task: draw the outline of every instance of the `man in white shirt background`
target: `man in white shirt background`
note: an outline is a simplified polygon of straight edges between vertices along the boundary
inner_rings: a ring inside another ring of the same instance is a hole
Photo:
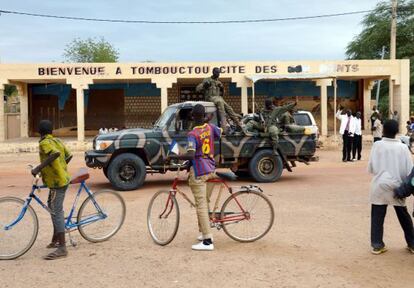
[[[354,133],[352,149],[352,157],[354,162],[356,159],[356,153],[357,155],[357,160],[361,160],[362,142],[362,128],[361,113],[362,112],[358,111],[352,121],[354,122]]]
[[[342,153],[343,151],[342,162],[351,161],[351,155],[352,145],[355,127],[354,129],[354,123],[352,113],[352,112],[349,108],[346,112],[346,114],[342,114],[343,110],[343,106],[340,106],[339,109],[336,114],[337,119],[341,120],[339,132],[343,139],[343,148]]]
[[[398,122],[394,120],[388,120],[384,122],[383,139],[374,143],[371,152],[368,165],[368,170],[373,176],[370,193],[371,211],[371,244],[372,248],[371,252],[374,254],[381,254],[388,251],[383,241],[384,220],[388,205],[394,206],[397,217],[404,232],[405,239],[407,243],[407,249],[414,254],[414,231],[412,219],[407,210],[405,198],[399,199],[394,197],[394,189],[400,186],[403,181],[410,173],[413,167],[412,157],[407,146],[395,137],[398,132]]]
[[[382,138],[383,131],[383,127],[381,119],[381,114],[378,113],[374,118],[375,119],[374,122],[372,129],[373,134],[374,142],[380,141]]]

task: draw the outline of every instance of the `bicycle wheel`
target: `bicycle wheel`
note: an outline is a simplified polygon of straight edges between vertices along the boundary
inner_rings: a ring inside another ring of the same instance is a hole
[[[170,243],[174,238],[178,230],[180,218],[179,206],[175,197],[171,195],[169,191],[158,191],[152,198],[149,204],[147,214],[147,225],[151,236],[153,240],[156,244],[164,246]]]
[[[79,231],[82,237],[88,241],[93,242],[99,242],[106,241],[117,233],[123,224],[125,218],[126,210],[125,203],[122,197],[117,192],[109,190],[102,190],[94,193],[83,202],[79,210],[77,220],[79,224]],[[99,206],[102,212],[99,211],[95,203]]]
[[[254,191],[240,191],[227,198],[222,207],[220,216],[222,220],[228,217],[229,221],[223,221],[223,230],[231,239],[241,242],[252,242],[261,238],[268,233],[272,226],[274,221],[274,211],[273,206],[268,198],[263,193]]]
[[[5,230],[5,226],[12,224],[19,216],[21,214],[24,207],[25,201],[21,199],[13,197],[0,198],[0,260],[9,260],[17,258],[23,255],[33,246],[38,234],[38,219],[36,213],[30,205],[28,206],[23,218],[14,225],[9,230]]]

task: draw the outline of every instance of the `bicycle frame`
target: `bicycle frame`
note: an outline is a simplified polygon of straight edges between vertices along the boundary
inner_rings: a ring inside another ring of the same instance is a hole
[[[78,191],[68,217],[66,218],[65,227],[68,230],[76,229],[78,226],[85,225],[107,218],[107,216],[102,210],[98,204],[93,196],[93,193],[89,190],[84,181],[83,180],[80,184]],[[91,199],[96,209],[97,209],[98,215],[94,215],[87,218],[79,222],[73,222],[72,219],[77,206],[78,201],[80,197],[82,190],[86,190],[85,191]],[[32,200],[33,199],[45,209],[48,213],[52,214],[52,212],[48,206],[34,193],[37,191],[47,188],[45,185],[37,185],[38,179],[40,178],[36,177],[30,193],[28,197],[26,198],[25,203],[17,218],[9,225],[5,226],[4,230],[9,230],[20,221],[24,216]]]
[[[213,212],[209,212],[210,214],[210,220],[212,224],[222,224],[228,222],[236,222],[244,220],[249,220],[250,216],[244,209],[236,197],[235,197],[231,187],[230,188],[224,180],[219,178],[217,179],[211,179],[206,182],[220,184],[220,189],[218,194],[214,205]],[[216,217],[216,214],[219,214],[221,212],[217,212],[219,202],[222,192],[224,186],[229,191],[230,195],[235,201],[240,209],[240,212],[234,212],[234,214],[241,214],[236,216],[225,216],[224,218]],[[169,196],[166,204],[164,210],[160,213],[159,218],[167,218],[173,209],[174,203],[171,197],[175,197],[177,193],[181,195],[191,206],[195,208],[195,205],[188,197],[184,192],[180,190],[178,186],[180,182],[184,182],[185,180],[179,179],[179,175],[180,169],[178,169],[177,174],[172,184],[172,188],[169,192]]]

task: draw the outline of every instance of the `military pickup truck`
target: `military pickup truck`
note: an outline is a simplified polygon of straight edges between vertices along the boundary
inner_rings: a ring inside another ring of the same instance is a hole
[[[100,168],[116,190],[133,190],[142,186],[148,173],[164,173],[177,169],[165,162],[171,143],[175,140],[179,146],[180,154],[185,152],[187,141],[187,134],[192,126],[191,112],[194,105],[202,103],[205,107],[211,123],[218,125],[217,110],[214,104],[210,102],[184,102],[169,106],[162,114],[151,129],[127,129],[96,136],[93,141],[93,150],[85,152],[86,166],[93,168]],[[273,182],[278,180],[281,176],[285,166],[280,155],[275,155],[268,135],[264,133],[258,133],[247,136],[241,132],[235,132],[229,135],[225,135],[215,143],[215,158],[218,168],[229,168],[240,177],[250,177],[259,182]],[[294,134],[280,133],[280,148],[289,162],[295,166],[295,162],[308,162],[313,160],[316,147],[315,135]]]

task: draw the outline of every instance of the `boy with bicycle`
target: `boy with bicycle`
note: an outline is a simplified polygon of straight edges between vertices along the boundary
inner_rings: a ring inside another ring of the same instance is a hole
[[[51,211],[51,216],[54,230],[52,240],[46,248],[55,248],[57,249],[44,257],[45,260],[53,260],[67,256],[67,252],[65,238],[65,229],[63,205],[66,191],[70,182],[70,176],[67,170],[67,163],[71,160],[72,156],[64,144],[57,138],[52,135],[53,124],[48,120],[41,120],[39,124],[39,132],[41,138],[39,142],[39,154],[41,164],[31,171],[32,175],[35,176],[41,173],[43,184],[47,186],[50,190],[48,200],[48,206]]]
[[[214,141],[221,138],[222,129],[212,124],[209,124],[205,117],[205,107],[199,103],[193,107],[192,114],[195,126],[193,130],[188,133],[188,140],[187,153],[183,155],[170,155],[168,158],[172,159],[191,160],[191,166],[189,174],[189,185],[195,198],[196,210],[198,220],[198,224],[201,235],[198,237],[199,243],[192,245],[192,250],[203,251],[210,251],[214,250],[213,239],[210,229],[210,223],[208,203],[214,184],[206,182],[211,179],[217,178],[215,171],[214,148]]]

